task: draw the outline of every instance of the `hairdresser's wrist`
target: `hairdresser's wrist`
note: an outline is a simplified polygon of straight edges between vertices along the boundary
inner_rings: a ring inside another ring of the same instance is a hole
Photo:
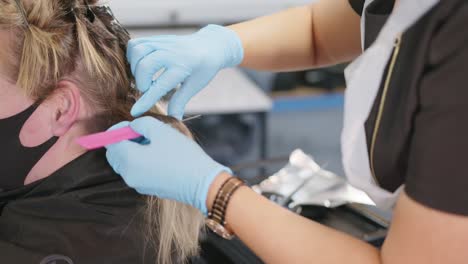
[[[206,203],[208,211],[211,211],[213,204],[218,193],[222,185],[228,178],[232,177],[232,175],[226,172],[221,172],[215,179],[211,185],[209,189],[209,190]]]
[[[200,30],[198,34],[202,35],[208,39],[212,39],[213,41],[217,41],[217,45],[222,44],[223,50],[222,54],[224,55],[224,62],[221,68],[226,68],[238,66],[243,61],[244,55],[244,51],[243,47],[242,42],[237,32],[230,28],[217,25],[208,25]],[[211,38],[216,37],[215,40]]]

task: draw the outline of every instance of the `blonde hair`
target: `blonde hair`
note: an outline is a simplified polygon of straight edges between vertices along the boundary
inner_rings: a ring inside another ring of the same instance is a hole
[[[22,59],[10,62],[13,68],[11,77],[28,96],[37,101],[43,100],[55,90],[60,80],[71,80],[80,87],[83,97],[96,112],[96,117],[90,122],[89,130],[102,130],[120,121],[132,119],[129,114],[131,106],[140,95],[133,89],[134,81],[125,55],[128,36],[111,28],[114,22],[112,17],[92,13],[89,7],[97,4],[98,0],[0,0],[0,28],[14,30],[17,35],[17,45],[10,47]],[[172,201],[148,196],[145,223],[148,227],[144,233],[157,252],[157,262],[162,264],[178,262],[182,262],[198,253],[198,242],[203,223],[203,216],[195,208]],[[156,108],[148,114],[170,124],[188,136],[190,132],[182,123],[165,115],[160,109]]]

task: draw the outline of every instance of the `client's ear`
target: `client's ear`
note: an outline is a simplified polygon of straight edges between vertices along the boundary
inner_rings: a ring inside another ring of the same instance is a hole
[[[36,110],[26,122],[21,131],[19,137],[22,144],[27,147],[35,147],[45,142],[54,136],[59,137],[65,135],[77,120],[79,116],[81,100],[80,91],[77,85],[69,81],[60,81],[52,94],[46,98],[44,102],[38,106]]]
[[[48,103],[52,108],[51,116],[52,120],[51,125],[52,132],[54,135],[59,137],[64,135],[72,126],[77,120],[80,112],[80,106],[81,98],[80,91],[77,85],[72,82],[68,81],[60,81],[58,84],[56,89],[49,99],[47,99]]]

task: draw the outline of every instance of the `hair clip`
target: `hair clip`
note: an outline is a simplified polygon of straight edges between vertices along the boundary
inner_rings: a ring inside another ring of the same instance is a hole
[[[26,12],[21,2],[19,1],[21,0],[15,0],[15,5],[16,3],[17,8],[21,14],[23,18],[23,20],[25,24],[25,26],[29,28],[30,26],[29,22],[28,21]]]

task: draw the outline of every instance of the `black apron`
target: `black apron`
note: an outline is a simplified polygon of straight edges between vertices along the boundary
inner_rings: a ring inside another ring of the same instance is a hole
[[[393,192],[400,186],[405,185],[405,193],[416,201],[429,207],[446,212],[468,216],[468,168],[465,164],[468,145],[468,123],[466,118],[468,113],[468,36],[466,28],[468,24],[468,0],[441,0],[436,6],[403,34],[398,54],[391,75],[388,66],[383,76],[390,77],[387,89],[384,89],[384,79],[365,125],[368,152],[373,166],[373,173],[378,185],[385,190]],[[366,16],[364,46],[365,50],[373,44],[393,9],[394,0],[375,0],[364,9],[364,0],[349,0],[352,7],[360,15]]]

